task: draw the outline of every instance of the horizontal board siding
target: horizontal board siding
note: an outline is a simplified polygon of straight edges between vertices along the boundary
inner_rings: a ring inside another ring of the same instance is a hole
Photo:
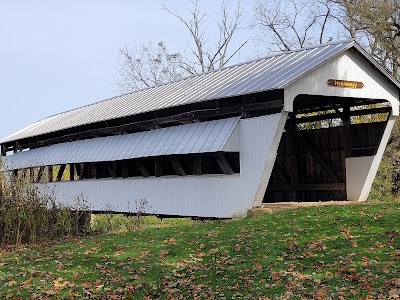
[[[252,206],[256,192],[259,187],[267,159],[271,154],[271,147],[278,124],[281,118],[281,113],[267,116],[240,120],[239,127],[230,125],[225,128],[236,128],[240,135],[240,174],[228,175],[216,175],[186,176],[182,177],[172,176],[141,178],[84,180],[72,182],[58,182],[50,183],[50,187],[53,187],[58,199],[68,203],[74,196],[84,192],[93,210],[105,210],[111,204],[116,211],[126,212],[129,206],[131,211],[135,213],[134,200],[147,199],[149,206],[149,213],[188,216],[211,217],[224,218],[243,217]]]

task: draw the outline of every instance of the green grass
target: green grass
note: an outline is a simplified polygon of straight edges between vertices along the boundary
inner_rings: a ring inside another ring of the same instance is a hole
[[[240,220],[204,222],[177,221],[165,226],[155,222],[144,231],[89,237],[78,240],[68,240],[0,252],[0,299],[129,299],[303,299],[333,299],[388,298],[400,289],[400,233],[399,228],[400,204],[384,204],[380,205],[359,205],[332,207],[307,208]]]

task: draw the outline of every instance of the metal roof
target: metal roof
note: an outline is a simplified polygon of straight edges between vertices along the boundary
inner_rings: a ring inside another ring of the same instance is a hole
[[[353,46],[381,71],[385,72],[360,46],[353,41],[344,41],[291,51],[284,52],[257,60],[244,63],[197,75],[162,85],[119,96],[52,116],[35,123],[1,140],[0,143],[8,142],[92,123],[133,115],[166,108],[199,102],[248,94],[264,91],[284,88],[324,62],[331,59]],[[386,75],[397,85],[399,84],[386,72]]]
[[[124,135],[104,137],[57,144],[49,146],[15,153],[15,154],[3,157],[3,164],[5,168],[9,170],[40,166],[73,163],[107,161],[114,161],[134,158],[158,156],[165,155],[199,153],[223,151],[239,151],[238,134],[238,130],[234,131],[239,121],[240,117],[236,117],[225,119],[195,123],[171,127]],[[237,149],[231,149],[233,148],[237,145]]]

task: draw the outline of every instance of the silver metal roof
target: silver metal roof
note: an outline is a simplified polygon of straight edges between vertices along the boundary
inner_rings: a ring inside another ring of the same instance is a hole
[[[75,109],[49,117],[33,124],[1,140],[0,143],[8,142],[92,123],[103,121],[186,104],[247,94],[276,89],[284,88],[324,62],[331,59],[350,48],[354,47],[381,70],[385,72],[360,46],[353,41],[345,41],[321,45],[316,47],[284,52],[260,59],[193,76],[173,82],[127,94]],[[394,83],[398,85],[398,82],[391,78]],[[390,78],[389,72],[385,74]]]
[[[9,170],[40,166],[73,163],[105,161],[112,161],[135,158],[177,154],[201,153],[223,151],[240,151],[231,147],[239,146],[238,139],[239,139],[238,130],[234,131],[239,121],[240,117],[231,118],[212,121],[188,124],[184,125],[131,134],[97,138],[57,144],[49,146],[15,153],[15,154],[3,157],[3,164],[5,168]]]

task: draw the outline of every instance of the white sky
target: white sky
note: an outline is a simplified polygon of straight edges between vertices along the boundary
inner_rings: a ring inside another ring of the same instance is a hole
[[[164,41],[171,51],[181,50],[186,44],[188,35],[183,26],[177,20],[162,9],[162,4],[166,3],[168,7],[184,12],[189,5],[185,0],[152,0],[148,1],[130,0],[36,0],[16,0],[10,1],[0,0],[0,82],[1,98],[0,139],[41,119],[60,112],[109,98],[118,94],[117,87],[113,85],[118,56],[118,48],[143,44],[149,41]],[[214,16],[218,6],[217,0],[202,0],[201,4],[207,11],[210,18]],[[251,1],[243,1],[246,11],[251,13]]]

